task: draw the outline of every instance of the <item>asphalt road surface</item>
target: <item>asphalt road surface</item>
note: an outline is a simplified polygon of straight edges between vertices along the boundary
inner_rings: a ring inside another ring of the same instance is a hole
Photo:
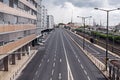
[[[56,29],[51,33],[50,34],[46,42],[45,43],[45,47],[39,49],[38,53],[37,53],[27,66],[22,72],[18,78],[17,80],[106,80],[106,79],[101,72],[96,67],[88,58],[78,46],[71,40],[71,37],[72,37],[75,36],[75,35],[68,33],[65,29],[60,28]],[[70,38],[70,36],[68,35],[72,35]]]
[[[103,50],[93,45],[93,43],[92,43],[85,41],[85,50],[93,55],[98,58],[101,62],[105,63],[106,55],[106,51]],[[69,35],[70,36],[71,36],[73,40],[74,40],[80,45],[81,45],[82,48],[83,46],[83,38],[81,38],[70,32],[71,31],[66,30],[66,31]],[[108,52],[108,56],[109,60],[112,60],[119,59],[119,58],[112,55]]]

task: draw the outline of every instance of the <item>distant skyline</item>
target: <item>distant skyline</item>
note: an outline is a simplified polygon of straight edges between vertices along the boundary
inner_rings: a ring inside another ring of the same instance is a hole
[[[100,24],[100,20],[102,24],[105,25],[106,25],[106,13],[102,11],[94,10],[95,6],[96,7],[104,9],[111,9],[120,8],[120,0],[43,0],[42,3],[48,10],[48,14],[51,15],[53,15],[55,19],[55,23],[61,23],[59,22],[67,23],[71,21],[71,17],[73,18],[73,22],[81,23],[81,21],[82,23],[81,18],[77,18],[77,16],[92,16],[91,20],[90,18],[90,22],[89,23],[89,19],[85,22],[88,24],[90,23],[91,25],[93,22],[93,18],[97,24]],[[110,18],[109,21],[110,19],[109,23],[110,21],[110,26],[113,25],[118,25],[116,24],[120,23],[120,10],[116,11],[114,11],[110,13]]]

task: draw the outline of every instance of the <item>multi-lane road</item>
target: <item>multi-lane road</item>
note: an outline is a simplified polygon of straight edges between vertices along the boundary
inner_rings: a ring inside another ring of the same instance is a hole
[[[37,54],[35,56],[30,62],[27,66],[22,72],[18,78],[17,80],[106,80],[106,79],[101,72],[96,67],[88,58],[78,46],[73,42],[71,38],[72,38],[76,41],[81,41],[79,42],[78,42],[81,47],[82,45],[82,39],[77,40],[78,38],[78,37],[66,30],[61,28],[59,28],[49,34],[47,41],[45,43],[45,47],[39,49]]]

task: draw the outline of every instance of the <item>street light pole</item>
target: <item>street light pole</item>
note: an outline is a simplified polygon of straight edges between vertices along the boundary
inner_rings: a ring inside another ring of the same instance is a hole
[[[83,17],[77,16],[78,18],[82,18],[84,28],[83,35],[83,51],[85,48],[85,27],[86,23],[85,25],[86,18],[91,18],[92,16],[87,17]]]
[[[104,11],[107,12],[107,24],[106,28],[107,30],[106,35],[107,33],[106,42],[106,58],[105,63],[106,67],[105,65],[105,70],[107,70],[108,60],[108,35],[109,29],[108,31],[109,21],[109,12],[117,10],[120,10],[120,8],[109,10],[107,10],[96,8],[93,9]]]
[[[107,67],[108,57],[108,32],[109,20],[109,11],[107,11],[107,32],[106,45],[106,58],[105,62],[106,66],[105,68],[107,71]]]
[[[83,22],[84,26],[84,31],[83,34],[84,32],[83,37],[83,49],[85,49],[85,17],[82,17]]]

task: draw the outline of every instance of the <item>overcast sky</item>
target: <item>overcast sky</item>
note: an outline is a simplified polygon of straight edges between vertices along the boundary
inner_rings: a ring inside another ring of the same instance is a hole
[[[120,0],[43,0],[42,3],[48,10],[48,13],[49,15],[53,15],[55,20],[55,23],[61,23],[59,22],[67,23],[71,21],[71,17],[73,18],[73,22],[81,23],[81,18],[77,18],[77,16],[92,16],[92,18],[87,20],[86,23],[88,24],[92,24],[94,19],[95,21],[95,22],[99,24],[101,20],[101,23],[104,25],[106,25],[106,12],[101,11],[97,10],[94,10],[95,6],[96,7],[104,9],[114,9],[120,7]],[[110,25],[115,25],[119,23],[120,23],[120,10],[118,11],[116,11],[110,12]]]

